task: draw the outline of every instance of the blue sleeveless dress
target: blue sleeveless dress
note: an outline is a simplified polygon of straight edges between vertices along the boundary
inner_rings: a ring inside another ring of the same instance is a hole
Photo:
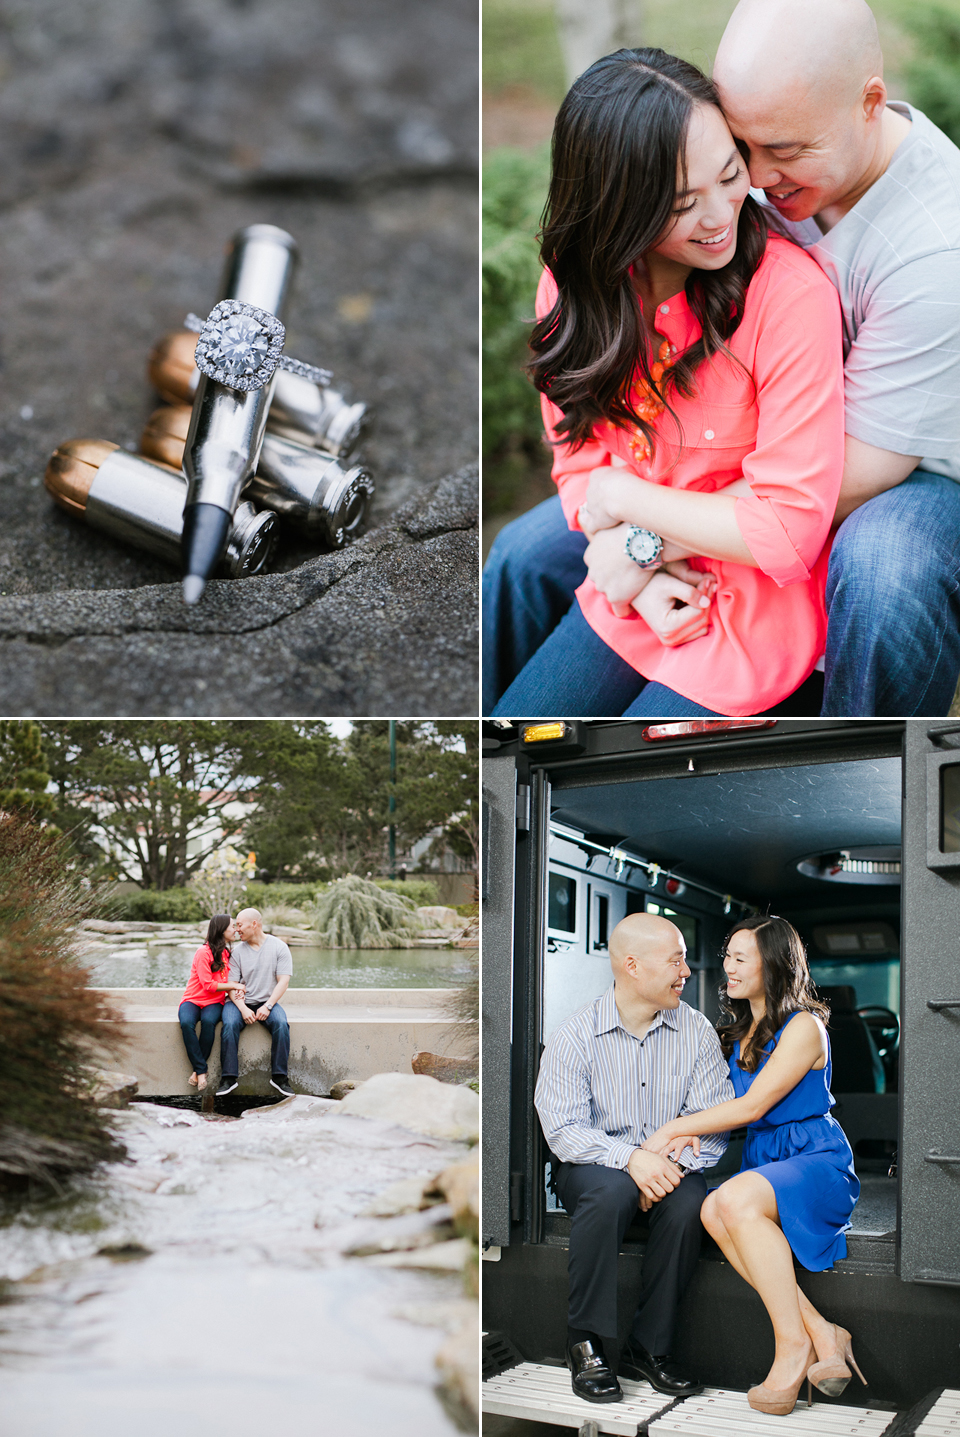
[[[824,1070],[810,1070],[784,1098],[748,1128],[740,1172],[757,1171],[772,1184],[775,1192],[782,1229],[797,1260],[809,1271],[824,1271],[846,1255],[845,1235],[860,1191],[851,1149],[842,1128],[829,1113],[835,1101],[830,1092],[832,1065],[829,1049]],[[740,1043],[728,1060],[731,1078],[737,1098],[746,1094],[787,1026],[785,1022],[777,1032],[755,1074],[739,1068]]]

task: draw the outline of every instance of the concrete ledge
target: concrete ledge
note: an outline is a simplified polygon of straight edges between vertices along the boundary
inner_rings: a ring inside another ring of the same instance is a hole
[[[382,1072],[412,1073],[411,1060],[416,1052],[454,1053],[464,1046],[446,1008],[456,989],[288,989],[282,1003],[291,1025],[290,1079],[297,1090],[317,1095],[327,1094],[334,1083],[346,1079],[360,1081]],[[113,998],[123,1013],[121,1046],[110,1063],[137,1077],[140,1093],[147,1096],[191,1093],[189,1067],[176,1016],[183,989],[106,988],[98,990]],[[240,1093],[269,1093],[270,1035],[260,1024],[243,1032],[240,1043]],[[209,1060],[209,1082],[214,1086],[220,1077],[219,1036]]]

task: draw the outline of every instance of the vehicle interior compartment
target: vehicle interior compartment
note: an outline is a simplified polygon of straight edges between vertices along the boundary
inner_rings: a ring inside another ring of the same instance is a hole
[[[720,953],[724,935],[737,919],[753,911],[778,913],[792,922],[803,937],[817,990],[829,1005],[835,1115],[850,1141],[863,1190],[851,1221],[854,1238],[890,1237],[897,1223],[896,1156],[900,1014],[900,911],[901,759],[890,757],[722,772],[690,772],[682,777],[557,779],[551,790],[541,1036],[544,1043],[559,1023],[610,985],[608,935],[623,916],[643,909],[670,917],[685,935],[690,976],[683,997],[715,1022],[719,1015],[718,989],[723,980]],[[545,1241],[565,1241],[568,1222],[544,1174]],[[712,1185],[739,1169],[742,1136],[733,1135],[725,1159],[706,1176]]]

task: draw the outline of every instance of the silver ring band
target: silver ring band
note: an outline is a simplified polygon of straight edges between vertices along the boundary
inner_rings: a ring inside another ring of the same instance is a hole
[[[332,376],[330,371],[281,354],[275,363],[265,363],[262,374],[238,376],[226,373],[215,357],[204,362],[204,356],[198,354],[197,363],[200,370],[230,387],[248,390],[262,388],[276,367],[309,380],[322,388],[330,384]],[[239,314],[273,321],[270,327],[275,337],[271,348],[275,350],[277,341],[282,345],[285,332],[279,321],[237,301],[229,301],[215,307],[206,321],[191,312],[184,319],[184,328],[199,334],[210,333],[223,318],[218,312],[229,304],[230,309]]]

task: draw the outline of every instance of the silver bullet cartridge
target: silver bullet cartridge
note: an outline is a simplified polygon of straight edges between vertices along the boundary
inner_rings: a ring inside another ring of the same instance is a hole
[[[105,440],[74,439],[57,446],[46,468],[45,486],[60,506],[84,519],[90,525],[179,567],[186,480],[180,471],[138,455],[132,455]],[[242,578],[261,572],[270,562],[279,532],[276,516],[270,511],[259,512],[246,500],[237,506],[218,573],[224,578]]]
[[[301,443],[311,444],[342,459],[349,457],[368,427],[371,417],[367,406],[359,402],[350,405],[336,389],[318,385],[306,378],[282,370],[277,372],[267,423],[268,432],[276,432]],[[162,397],[171,403],[192,403],[201,374],[193,361],[198,336],[188,329],[167,334],[152,350],[148,367],[149,379]]]
[[[181,542],[184,598],[190,605],[199,601],[207,581],[223,555],[242,489],[257,466],[275,381],[275,372],[261,389],[234,389],[202,373],[197,385],[182,464],[188,484]],[[297,256],[296,244],[288,233],[272,225],[253,225],[237,233],[230,246],[219,300],[237,300],[283,320]]]
[[[374,485],[371,474],[361,466],[345,467],[333,456],[269,432],[264,437],[257,473],[249,480],[243,494],[284,518],[308,537],[338,549],[360,529]],[[192,411],[184,404],[160,407],[150,416],[139,443],[143,453],[173,467],[180,463]]]

